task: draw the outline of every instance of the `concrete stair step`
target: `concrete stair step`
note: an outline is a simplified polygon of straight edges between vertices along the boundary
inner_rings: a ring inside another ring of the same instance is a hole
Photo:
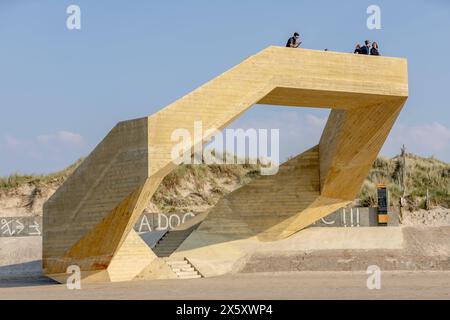
[[[168,265],[173,269],[171,270],[177,269],[182,270],[188,268],[189,268],[192,266],[187,264],[186,265],[182,264],[174,264],[172,265]]]
[[[197,274],[198,275],[181,275],[177,277],[180,279],[198,279],[202,278],[201,276]]]
[[[173,251],[158,251],[154,253],[157,254],[161,254],[169,256],[172,255]]]
[[[180,245],[172,244],[168,244],[170,245],[165,244],[161,244],[161,245],[155,247],[155,248],[163,250],[166,249],[173,249],[175,247],[176,250],[179,246]]]
[[[181,272],[177,272],[175,273],[179,276],[197,276],[198,274],[198,272],[196,271],[185,271]]]
[[[174,250],[178,249],[179,246],[175,246],[171,245],[172,246],[161,246],[158,248],[156,248],[156,250],[167,251],[176,251]]]
[[[176,249],[179,247],[177,246],[171,245],[169,246],[162,245],[155,247],[155,250],[173,250],[174,248]]]
[[[155,253],[161,252],[164,253],[171,253],[175,252],[177,248],[162,248],[158,250],[154,250]]]
[[[189,234],[193,231],[191,230],[186,230],[184,231],[171,231],[166,234],[167,237],[167,235],[176,236]]]
[[[186,260],[176,259],[169,259],[165,261],[169,264],[188,264],[190,263]]]
[[[186,261],[168,261],[167,264],[172,267],[179,267],[190,266],[190,264]]]
[[[159,242],[166,242],[170,241],[177,242],[181,242],[185,240],[188,236],[187,234],[186,236],[174,237],[170,237],[166,239],[163,239]]]
[[[191,234],[189,233],[185,233],[187,234],[170,234],[169,238],[175,239],[179,239],[183,238],[183,239],[187,237],[187,236]]]
[[[175,251],[178,247],[170,246],[172,247],[167,247],[163,246],[165,247],[154,248],[154,251],[171,251],[171,252]]]
[[[179,245],[183,242],[181,241],[177,241],[169,240],[171,241],[167,240],[169,241],[164,241],[157,244],[157,246],[161,246],[162,247],[168,245]]]
[[[192,267],[188,267],[184,268],[173,268],[172,270],[177,273],[188,272],[196,272],[194,268]]]
[[[173,254],[193,231],[199,226],[197,225],[189,229],[178,231],[170,231],[166,233],[162,239],[154,246],[153,250],[156,255],[160,257],[167,257]]]
[[[158,254],[162,255],[166,255],[163,257],[170,257],[172,254],[172,252],[158,252]]]
[[[179,245],[186,239],[179,239],[181,240],[175,239],[168,239],[164,241],[163,241],[157,244],[161,245],[174,244]]]
[[[172,234],[175,235],[182,235],[189,234],[193,231],[190,229],[186,229],[188,230],[178,231],[172,231]]]
[[[189,261],[185,260],[170,260],[170,258],[166,258],[168,259],[165,259],[166,264],[168,265],[177,276],[180,279],[195,279],[202,278],[201,274],[191,265]]]

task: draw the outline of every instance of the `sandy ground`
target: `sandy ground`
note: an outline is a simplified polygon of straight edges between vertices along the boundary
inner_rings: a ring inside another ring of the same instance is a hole
[[[50,184],[44,187],[38,187],[26,184],[15,189],[7,190],[0,190],[0,216],[7,217],[19,217],[38,216],[42,216],[42,211],[43,205],[52,194],[54,193],[58,186],[57,184]]]
[[[285,240],[266,244],[251,255],[246,262],[240,272],[247,273],[268,272],[313,271],[357,271],[366,270],[368,265],[375,264],[379,266],[384,270],[392,270],[417,271],[421,270],[440,271],[450,271],[450,227],[393,227],[389,228],[311,228]],[[22,277],[37,277],[42,275],[41,261],[42,257],[42,237],[24,237],[22,238],[0,238],[0,280]]]
[[[53,299],[72,300],[81,299],[94,300],[113,299],[120,300],[124,299],[137,300],[183,300],[187,299],[198,300],[215,300],[219,299],[232,300],[239,299],[243,300],[258,299],[264,300],[317,299],[441,299],[450,300],[450,272],[397,272],[381,272],[381,290],[369,290],[366,285],[368,277],[364,272],[314,272],[242,274],[231,276],[193,280],[171,280],[132,282],[82,285],[81,290],[68,290],[65,285],[54,284],[48,280],[41,279],[0,282],[0,299]]]
[[[2,239],[4,245],[6,240],[10,245],[0,247],[0,258],[9,255],[9,259],[0,262],[0,299],[96,299],[173,299],[177,300],[192,299],[196,300],[213,299],[264,299],[413,299],[450,299],[450,227],[430,228],[402,228],[404,249],[350,250],[321,250],[309,252],[287,250],[284,254],[288,253],[293,255],[283,257],[267,255],[251,259],[243,273],[221,277],[192,280],[137,281],[133,282],[94,284],[82,284],[82,290],[76,291],[68,290],[65,285],[56,284],[50,280],[41,276],[40,255],[40,237],[16,239],[19,243],[12,243],[15,239]],[[366,284],[368,276],[364,271],[370,264],[378,264],[381,269],[381,290],[368,290]],[[298,271],[294,268],[301,259],[302,270]],[[386,235],[397,232],[398,227],[391,230],[382,229],[378,230],[390,231]],[[264,272],[266,266],[272,266],[270,272]],[[398,268],[407,268],[402,271],[392,271]],[[328,233],[327,229],[314,231]],[[331,267],[340,271],[329,271]],[[351,271],[341,271],[351,267]],[[341,230],[347,233],[354,230]],[[328,270],[316,271],[326,267]],[[423,268],[427,271],[416,271]],[[13,278],[20,275],[21,279]],[[362,230],[356,230],[357,235]],[[17,264],[11,265],[12,260]],[[276,251],[278,255],[284,253]],[[24,278],[24,274],[30,275]],[[353,269],[358,267],[359,271]]]
[[[42,237],[38,236],[34,237],[12,238],[0,238],[0,284],[3,279],[12,277],[25,276],[40,276],[42,273],[41,263],[42,255]]]
[[[442,207],[438,207],[430,210],[420,210],[412,212],[406,211],[403,216],[403,220],[402,224],[405,226],[422,226],[426,227],[433,226],[431,227],[446,226],[450,226],[450,210]]]
[[[250,273],[261,272],[310,271],[357,271],[366,270],[368,265],[376,265],[385,270],[392,270],[417,271],[421,270],[438,271],[450,271],[450,227],[392,227],[388,228],[335,228],[331,231],[326,228],[316,228],[311,237],[308,230],[290,238],[285,245],[276,248],[279,243],[268,244],[261,250],[257,251],[250,257],[241,271]]]

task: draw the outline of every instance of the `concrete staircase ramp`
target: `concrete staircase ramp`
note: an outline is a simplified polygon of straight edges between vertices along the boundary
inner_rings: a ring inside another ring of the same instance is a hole
[[[182,243],[187,239],[192,232],[198,228],[198,224],[194,226],[189,228],[185,230],[175,230],[169,231],[161,238],[153,249],[153,252],[159,257],[168,257],[179,248]]]

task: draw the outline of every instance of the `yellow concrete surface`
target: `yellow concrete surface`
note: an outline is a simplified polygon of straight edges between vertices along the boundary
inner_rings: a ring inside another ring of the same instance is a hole
[[[231,235],[221,235],[204,232],[199,230],[195,232],[188,238],[174,255],[174,257],[187,257],[192,264],[206,277],[212,277],[239,272],[250,258],[254,254],[286,253],[303,251],[308,252],[327,250],[400,250],[404,248],[404,239],[402,227],[377,228],[369,227],[360,227],[358,228],[309,228],[288,238],[270,242],[261,242],[256,237],[242,238],[235,238]]]
[[[290,236],[344,204],[353,200],[408,96],[407,63],[405,59],[356,55],[343,53],[273,47],[269,47],[149,117],[119,123],[107,136],[44,206],[43,267],[48,276],[64,274],[69,265],[79,265],[83,272],[96,274],[107,269],[109,281],[121,281],[145,270],[151,250],[140,245],[135,257],[136,269],[115,267],[114,260],[122,255],[128,243],[132,227],[164,177],[176,167],[171,153],[175,143],[170,139],[174,130],[182,128],[194,133],[194,122],[201,120],[205,133],[185,147],[189,153],[207,141],[212,129],[222,130],[255,104],[266,104],[299,107],[303,106],[333,109],[319,144],[286,165],[294,174],[280,172],[280,176],[257,179],[252,186],[237,192],[220,204],[222,209],[215,208],[200,227],[212,234],[224,232],[227,227],[214,225],[224,219],[236,227],[235,238],[252,237],[258,241],[272,241]],[[239,205],[239,210],[227,208],[226,200]],[[257,201],[257,194],[263,192],[265,197],[264,201]],[[271,189],[281,201],[269,198]],[[245,203],[242,197],[244,193],[253,200]]]

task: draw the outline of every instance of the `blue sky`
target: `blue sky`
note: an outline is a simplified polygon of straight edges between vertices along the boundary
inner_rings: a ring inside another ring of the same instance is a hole
[[[303,47],[351,52],[355,44],[367,38],[378,41],[383,55],[407,57],[409,61],[410,98],[382,151],[383,155],[394,156],[404,142],[410,151],[425,156],[432,156],[450,162],[450,106],[447,100],[450,81],[450,41],[450,2],[445,0],[387,1],[365,0],[329,1],[267,1],[263,0],[229,1],[192,0],[188,1],[62,0],[0,0],[0,176],[15,172],[44,173],[61,169],[88,153],[118,121],[150,115],[251,55],[270,45],[283,45],[294,30],[302,33]],[[281,160],[317,143],[328,112],[316,109],[255,106],[235,123],[232,127],[281,128]],[[66,25],[66,9],[71,3],[81,7],[81,30],[67,30]],[[372,4],[380,6],[382,30],[368,30],[366,8]]]

